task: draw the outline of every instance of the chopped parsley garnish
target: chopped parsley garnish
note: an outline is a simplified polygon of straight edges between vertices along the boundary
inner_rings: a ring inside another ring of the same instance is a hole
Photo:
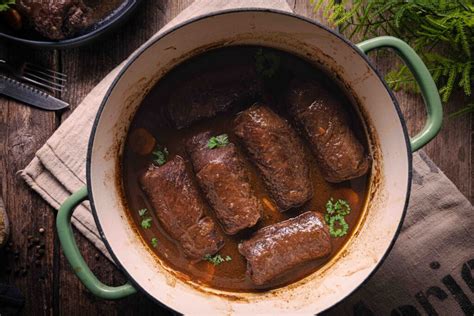
[[[348,232],[349,226],[345,220],[345,216],[349,214],[351,210],[349,203],[345,200],[340,199],[335,202],[333,198],[330,198],[326,204],[326,213],[324,217],[327,224],[328,224],[329,228],[330,235],[333,237],[340,237],[345,236]]]
[[[220,254],[216,254],[215,256],[208,255],[204,256],[204,260],[206,260],[216,266],[224,262],[227,262],[232,260],[233,259],[229,256],[228,255],[223,258]]]
[[[349,227],[347,223],[342,215],[336,215],[329,218],[329,223],[328,221],[330,235],[333,237],[341,237],[347,234]]]
[[[167,158],[169,154],[169,153],[166,147],[165,147],[162,149],[156,148],[152,153],[153,157],[153,161],[156,165],[161,166],[167,162]]]
[[[142,217],[147,213],[147,209],[145,208],[143,209],[138,210],[138,213],[140,217]]]
[[[155,249],[158,245],[158,239],[155,237],[154,236],[151,240],[151,244]]]
[[[258,74],[264,78],[269,79],[275,76],[279,69],[280,65],[280,57],[274,53],[266,51],[259,49],[255,55],[256,65],[256,70]]]
[[[325,216],[326,222],[329,222],[329,218],[332,216],[337,215],[345,216],[349,214],[351,210],[349,203],[345,200],[338,199],[335,203],[333,198],[330,198],[326,204],[326,214]]]
[[[214,136],[209,139],[207,146],[208,148],[213,149],[219,147],[223,147],[229,144],[228,135],[226,134],[221,134],[223,135]]]
[[[150,228],[152,223],[152,218],[150,217],[146,217],[148,218],[144,218],[141,222],[141,227],[145,229],[149,229]]]

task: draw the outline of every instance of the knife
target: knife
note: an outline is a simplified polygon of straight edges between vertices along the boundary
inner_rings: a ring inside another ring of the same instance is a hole
[[[36,88],[13,79],[2,75],[0,75],[0,94],[2,94],[36,107],[46,110],[51,110],[51,111],[63,109],[69,106],[69,104],[59,99],[52,96],[47,93]]]

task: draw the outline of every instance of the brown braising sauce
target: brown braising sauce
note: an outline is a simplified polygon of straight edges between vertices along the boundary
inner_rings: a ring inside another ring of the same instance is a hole
[[[201,120],[179,130],[168,125],[163,110],[170,94],[182,79],[216,67],[222,71],[226,72],[226,65],[249,63],[255,64],[255,55],[260,47],[241,46],[215,50],[193,58],[178,66],[163,78],[145,98],[131,124],[123,155],[123,186],[131,220],[134,222],[144,240],[156,254],[170,267],[184,274],[193,281],[218,289],[241,292],[258,292],[290,284],[312,273],[329,261],[341,248],[351,235],[359,220],[365,204],[370,173],[357,179],[337,184],[329,183],[322,178],[314,159],[306,145],[310,161],[311,176],[314,184],[314,197],[302,206],[282,213],[278,211],[255,168],[249,163],[252,180],[257,196],[263,200],[264,215],[256,227],[233,236],[224,235],[225,245],[218,253],[223,257],[230,256],[232,260],[216,265],[204,260],[194,264],[184,256],[178,244],[163,230],[156,215],[140,187],[139,178],[152,163],[153,158],[151,154],[145,154],[154,144],[136,138],[144,130],[153,136],[157,144],[168,149],[169,158],[179,154],[186,159],[188,169],[193,176],[192,166],[185,151],[185,142],[192,136],[202,131],[211,130],[214,135],[228,134],[230,142],[235,143],[244,153],[232,130],[236,112],[223,113],[211,118]],[[300,266],[271,283],[261,287],[255,286],[246,274],[246,259],[238,253],[238,243],[247,238],[257,229],[295,216],[309,210],[325,213],[327,200],[332,197],[336,200],[340,198],[349,201],[352,211],[346,218],[350,232],[342,238],[331,238],[332,250],[330,256]],[[342,91],[331,79],[315,66],[301,59],[283,52],[270,50],[280,57],[280,66],[288,76],[310,76],[329,85],[336,95],[341,95],[350,114],[352,127],[363,145],[367,148],[367,141],[361,121]],[[282,89],[277,86],[264,96],[264,102],[291,121],[285,112],[284,104],[281,104],[277,91]],[[148,213],[152,218],[151,228],[143,229],[138,209],[148,208]],[[141,146],[148,147],[139,154],[137,150],[137,142]],[[206,213],[218,223],[211,208]],[[156,247],[152,247],[152,238],[156,238]]]

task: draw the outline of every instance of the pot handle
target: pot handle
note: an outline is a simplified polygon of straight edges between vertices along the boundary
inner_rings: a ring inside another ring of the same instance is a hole
[[[413,74],[420,88],[426,108],[427,114],[427,120],[423,129],[418,134],[411,138],[411,146],[413,153],[421,148],[433,139],[437,135],[441,128],[443,115],[442,106],[438,90],[434,81],[426,66],[414,50],[405,42],[397,38],[389,36],[381,36],[361,42],[357,44],[358,48],[366,54],[374,49],[383,48],[392,48],[404,62]]]
[[[80,253],[74,238],[71,223],[72,214],[76,207],[84,201],[88,199],[87,187],[83,187],[68,198],[61,206],[57,214],[56,225],[59,239],[65,255],[77,276],[88,290],[98,297],[105,299],[119,299],[130,295],[136,293],[135,289],[131,284],[127,283],[121,286],[115,287],[108,286],[99,281],[91,271]]]

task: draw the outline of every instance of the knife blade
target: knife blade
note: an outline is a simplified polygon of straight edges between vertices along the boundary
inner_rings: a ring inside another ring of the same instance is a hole
[[[32,86],[23,83],[11,78],[1,75],[0,76],[0,94],[8,96],[12,98],[36,107],[46,110],[51,110],[51,111],[63,109],[69,106],[69,104],[53,96]]]

